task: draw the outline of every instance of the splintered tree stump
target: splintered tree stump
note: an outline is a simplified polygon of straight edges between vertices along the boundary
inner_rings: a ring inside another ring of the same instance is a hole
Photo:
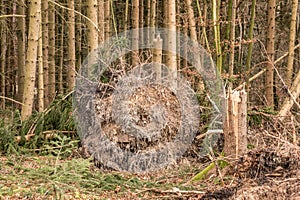
[[[247,94],[244,89],[240,91],[233,91],[230,87],[228,90],[227,108],[227,112],[225,124],[224,129],[224,136],[225,140],[224,151],[226,156],[234,158],[238,158],[239,155],[246,153],[247,147]]]

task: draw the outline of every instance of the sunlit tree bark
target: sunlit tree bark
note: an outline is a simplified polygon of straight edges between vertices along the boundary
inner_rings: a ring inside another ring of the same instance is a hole
[[[24,120],[28,118],[32,113],[33,104],[34,100],[34,94],[36,75],[36,68],[37,52],[39,35],[40,21],[41,4],[41,0],[31,0],[29,4],[30,10],[30,14],[29,12],[30,17],[29,21],[28,38],[28,47],[26,52],[25,75],[24,83],[25,87],[24,88],[23,103],[21,113],[21,119]]]
[[[87,6],[88,4],[87,10],[87,14],[88,18],[93,22],[88,21],[87,23],[88,39],[88,43],[89,51],[90,51],[97,48],[98,44],[98,31],[97,33],[98,25],[98,19],[97,21],[98,16],[97,9],[98,11],[97,0],[87,0]],[[108,3],[109,5],[109,0]]]
[[[166,52],[166,64],[168,68],[169,66],[170,71],[172,74],[172,78],[174,82],[172,84],[175,89],[177,86],[177,69],[176,50],[176,25],[176,0],[168,0],[168,6],[167,4],[168,10],[168,20],[167,25],[168,30],[170,30],[169,34],[167,36],[167,42],[168,50],[170,50]]]
[[[296,28],[297,13],[298,5],[298,0],[293,0],[292,3],[292,11],[290,27],[289,44],[289,53],[288,57],[287,70],[286,79],[285,81],[287,86],[290,86],[292,82],[293,71],[294,67],[293,68],[294,58],[294,48],[295,44]]]
[[[44,110],[44,101],[45,103],[44,96],[44,90],[45,92],[44,86],[47,84],[44,84],[44,77],[45,77],[44,73],[44,69],[43,64],[44,64],[43,57],[43,41],[44,35],[43,37],[43,32],[42,23],[40,26],[39,40],[38,43],[38,92],[38,110],[39,112],[43,112]],[[42,19],[41,21],[43,21]]]

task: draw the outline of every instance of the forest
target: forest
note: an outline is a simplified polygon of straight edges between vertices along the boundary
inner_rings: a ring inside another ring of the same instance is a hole
[[[300,199],[300,5],[299,0],[113,0],[0,0],[0,199]]]

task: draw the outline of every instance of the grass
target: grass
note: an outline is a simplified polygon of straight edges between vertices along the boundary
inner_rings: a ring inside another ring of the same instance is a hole
[[[127,199],[142,198],[147,193],[148,197],[156,193],[151,191],[156,191],[172,190],[172,188],[177,188],[181,190],[200,190],[195,186],[185,184],[191,176],[190,172],[194,170],[185,167],[177,170],[175,175],[169,171],[157,172],[154,174],[132,174],[101,170],[95,167],[91,160],[79,158],[71,158],[63,160],[57,158],[57,156],[34,156],[17,155],[9,157],[0,156],[0,199],[78,199],[104,199],[108,198]]]

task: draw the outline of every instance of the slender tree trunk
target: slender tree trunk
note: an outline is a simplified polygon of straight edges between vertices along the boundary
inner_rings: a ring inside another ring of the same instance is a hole
[[[144,27],[144,1],[142,0],[139,3],[139,27],[142,28]],[[144,42],[144,31],[141,31],[139,35],[139,42],[143,44]]]
[[[292,13],[290,26],[289,45],[289,53],[288,57],[287,70],[286,79],[285,81],[287,86],[291,86],[292,80],[293,71],[294,55],[294,48],[295,44],[296,28],[297,13],[298,5],[298,0],[292,0]]]
[[[128,23],[128,16],[129,4],[129,0],[126,0],[125,2],[125,6],[124,21],[124,31],[127,31]]]
[[[33,104],[34,100],[34,94],[36,75],[35,77],[36,69],[37,50],[38,46],[39,32],[41,8],[41,0],[31,0],[30,5],[30,17],[29,21],[28,40],[28,47],[26,53],[25,76],[24,83],[25,87],[24,88],[23,103],[22,107],[21,116],[22,121],[26,120],[32,113]]]
[[[17,19],[17,28],[18,48],[18,73],[18,91],[17,100],[21,102],[23,98],[24,84],[24,77],[25,57],[25,50],[26,52],[25,46],[26,38],[25,31],[26,27],[25,18],[22,17]],[[25,15],[25,6],[23,2],[19,2],[18,6],[17,7],[17,13],[20,15]]]
[[[229,65],[229,76],[230,78],[233,77],[234,70],[234,66],[235,46],[235,32],[236,14],[236,0],[232,0],[232,9],[231,14],[232,14],[231,18],[230,35],[230,48]]]
[[[44,79],[43,77],[44,87],[44,106],[47,107],[48,107],[49,103],[49,62],[48,58],[49,52],[49,26],[48,13],[49,9],[48,4],[48,0],[43,0],[45,1],[42,1],[42,40],[42,50],[43,56],[42,54],[43,66],[44,67],[43,71]]]
[[[61,32],[59,45],[60,45],[59,59],[58,74],[58,94],[63,94],[63,77],[64,59],[64,46],[65,40],[64,42],[65,25],[64,20],[61,20]],[[64,10],[63,8],[61,11],[61,15],[63,16],[65,15]],[[59,30],[56,31],[59,32]],[[56,46],[58,46],[57,44]]]
[[[151,32],[149,33],[150,35],[149,34],[150,44],[153,40],[155,35],[155,31],[156,15],[156,9],[157,1],[155,0],[151,0],[150,11],[150,27],[153,28]]]
[[[49,7],[49,50],[49,76],[48,83],[49,95],[48,100],[49,98],[49,103],[53,101],[55,97],[56,89],[55,85],[56,81],[55,76],[55,67],[56,69],[55,60],[56,55],[55,52],[55,43],[56,38],[55,31],[55,8],[53,4]]]
[[[110,0],[105,0],[104,5],[104,12],[105,28],[105,40],[107,40],[110,36],[110,29],[111,23],[110,8]]]
[[[72,91],[75,85],[75,70],[76,72],[75,65],[75,16],[74,11],[75,7],[74,4],[74,0],[68,0],[68,7],[72,10],[68,10],[68,58],[67,77],[67,89],[69,92]],[[93,37],[97,37],[98,39],[98,35],[96,36],[93,35]],[[95,41],[96,43],[97,45],[97,41]]]
[[[265,80],[266,84],[266,95],[267,105],[272,108],[274,107],[274,95],[273,91],[274,71],[273,67],[274,57],[274,46],[275,38],[274,40],[275,34],[275,18],[276,4],[276,0],[268,0],[268,11],[267,30],[267,45],[266,43],[267,49],[268,63],[266,67],[266,76]]]
[[[138,48],[139,50],[139,32],[138,27],[139,29],[139,0],[132,0],[132,29],[133,27],[132,36],[132,50],[134,50],[132,56],[132,66],[134,66],[138,65],[139,61]]]
[[[18,69],[18,62],[17,51],[18,53],[17,46],[17,39],[18,39],[16,34],[17,30],[17,21],[15,16],[14,15],[11,19],[11,56],[10,54],[11,60],[11,96],[13,97],[17,96],[17,92],[18,88],[17,89],[18,83],[17,73]],[[17,2],[18,1],[14,0],[12,2],[12,14],[15,15],[17,14]]]
[[[3,26],[0,26],[1,46],[1,55],[0,53],[1,59],[0,63],[1,69],[1,96],[6,96],[6,81],[5,83],[6,75],[6,65],[7,57],[6,59],[7,47],[7,28],[4,24]],[[5,109],[5,99],[1,99],[1,108],[4,109]],[[1,14],[5,15],[6,13],[5,9],[3,6],[0,11]],[[3,0],[1,2],[2,6],[3,5],[5,1]]]
[[[145,27],[150,27],[151,13],[151,2],[153,1],[149,0],[146,0],[146,10],[145,23]],[[152,30],[148,29],[146,33],[145,40],[146,44],[145,42],[146,46],[149,46],[151,44],[152,40],[150,40],[150,31]]]
[[[253,33],[255,18],[255,14],[256,0],[252,0],[251,12],[251,16],[249,32],[249,37],[250,43],[248,47],[248,52],[247,56],[246,65],[247,74],[250,72],[251,61],[253,46]],[[248,74],[247,76],[247,86],[249,86],[249,80]]]
[[[189,22],[190,36],[192,40],[197,41],[197,36],[196,27],[194,13],[193,8],[191,4],[191,0],[185,0],[185,1],[187,8],[188,18]]]
[[[168,24],[168,29],[170,30],[170,34],[167,36],[167,40],[168,52],[166,52],[166,63],[167,67],[169,67],[171,74],[172,72],[172,77],[173,83],[172,83],[174,90],[177,86],[177,70],[176,51],[176,26],[176,0],[168,0],[168,21],[167,26]]]
[[[44,101],[45,103],[44,96],[44,85],[45,87],[44,80],[44,72],[43,63],[44,65],[43,58],[43,37],[44,39],[43,32],[42,24],[41,22],[40,29],[38,45],[38,110],[39,112],[43,112],[44,110]],[[42,20],[40,21],[44,21],[42,16]]]
[[[82,63],[82,18],[80,15],[76,15],[75,19],[76,25],[75,23],[76,30],[75,34],[76,40],[75,44],[76,54],[76,71],[78,71],[79,70]],[[103,41],[104,39],[104,19],[103,17],[102,23],[102,29],[99,21],[99,30],[103,32],[101,33],[100,31],[99,36],[99,41]],[[76,9],[78,12],[82,12],[82,2],[81,0],[77,0],[75,5]],[[102,13],[102,16],[105,16],[103,15],[103,11],[104,10],[100,11],[100,7],[97,8],[99,8],[98,13],[101,13]],[[99,0],[99,7],[102,1],[102,7],[103,5],[103,0]],[[100,14],[98,16],[99,18]]]
[[[156,80],[159,80],[160,82],[161,76],[161,71],[162,55],[162,38],[161,40],[159,33],[155,39],[154,37],[153,44],[153,50],[152,48],[153,56],[153,67],[156,74]]]
[[[97,16],[98,16],[97,9],[98,8],[97,4],[97,0],[87,0],[88,9],[87,11],[87,15],[90,20],[95,24],[90,23],[92,22],[88,22],[87,26],[88,32],[88,46],[90,51],[97,48],[98,44],[98,37],[97,28],[99,28],[94,26],[99,24],[98,23]],[[109,1],[106,2],[109,4]]]
[[[103,42],[105,38],[105,21],[104,16],[105,18],[104,13],[104,0],[98,0],[98,20],[99,36],[99,43]]]
[[[220,34],[220,30],[219,13],[219,6],[220,0],[213,0],[212,2],[213,6],[212,11],[213,18],[214,32],[214,37],[216,49],[217,63],[217,69],[218,73],[222,73],[222,54],[221,47]]]

